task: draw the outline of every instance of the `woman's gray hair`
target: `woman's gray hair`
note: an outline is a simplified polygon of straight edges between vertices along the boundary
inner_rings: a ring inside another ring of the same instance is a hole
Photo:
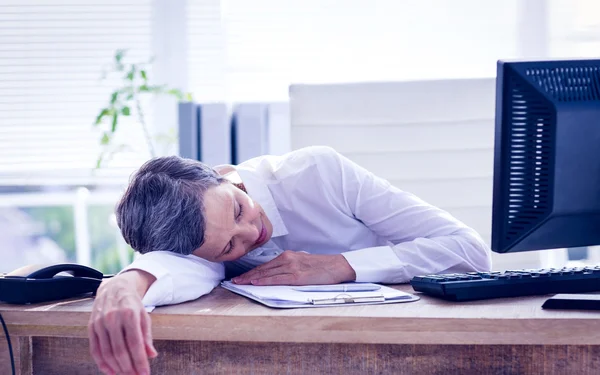
[[[201,162],[176,156],[154,158],[147,162],[133,175],[129,185],[116,208],[117,223],[126,242],[135,250],[143,254],[152,251],[168,251],[188,255],[203,244],[206,223],[204,215],[204,194],[208,188],[227,181],[214,170]]]

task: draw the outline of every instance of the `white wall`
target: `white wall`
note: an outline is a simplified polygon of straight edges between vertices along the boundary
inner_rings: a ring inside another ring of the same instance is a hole
[[[222,60],[221,70],[215,72],[216,76],[224,75],[227,87],[226,92],[232,101],[278,101],[287,97],[289,83],[326,83],[479,77],[487,77],[495,74],[495,61],[500,58],[517,58],[520,42],[529,30],[519,28],[520,2],[516,0],[420,0],[416,1],[396,0],[346,0],[342,1],[320,0],[222,0],[220,4],[222,28],[223,51],[216,51],[208,61]],[[209,41],[221,37],[210,21],[211,10],[201,4],[217,2],[213,0],[190,1],[190,26],[203,24],[189,40],[202,45],[215,45]],[[203,87],[199,81],[192,83],[191,88],[195,93],[213,89],[212,80],[207,80],[209,86]],[[535,20],[531,17],[527,17],[528,25]],[[199,70],[191,76],[202,74]]]
[[[495,79],[443,80],[428,81],[313,85],[293,85],[290,89],[291,123],[291,140],[292,150],[311,145],[328,145],[400,188],[414,193],[429,202],[446,210],[478,231],[489,244],[491,236],[491,221],[495,95]],[[494,254],[494,269],[539,267],[539,253]]]

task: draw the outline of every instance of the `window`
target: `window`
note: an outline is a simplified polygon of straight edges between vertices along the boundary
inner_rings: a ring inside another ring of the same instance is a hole
[[[112,75],[102,82],[102,73],[112,62],[116,49],[129,49],[126,57],[134,61],[146,61],[152,56],[154,0],[86,0],[1,0],[0,5],[0,141],[0,213],[3,223],[0,235],[4,244],[14,244],[2,250],[2,255],[13,263],[3,262],[1,272],[6,272],[23,265],[43,261],[51,262],[74,261],[93,265],[106,272],[114,272],[115,268],[127,263],[131,253],[118,238],[116,226],[109,223],[108,213],[112,211],[120,190],[133,170],[149,157],[140,128],[133,119],[121,123],[120,139],[133,150],[118,154],[100,170],[93,170],[100,152],[101,129],[91,127],[99,111],[106,104],[119,78]],[[78,186],[88,186],[87,196],[83,201]],[[145,116],[152,120],[152,107],[145,104]],[[17,251],[7,257],[8,251]]]
[[[91,170],[95,165],[100,149],[99,145],[100,129],[92,129],[92,125],[100,109],[109,99],[109,95],[116,82],[114,78],[101,82],[102,71],[111,63],[115,50],[122,48],[130,49],[130,59],[145,61],[151,57],[151,30],[152,0],[119,1],[115,0],[90,1],[68,0],[56,1],[22,0],[5,0],[0,3],[0,133],[0,185],[56,185],[83,184],[114,181],[120,182],[148,156],[137,125],[132,121],[123,124],[123,140],[135,140],[129,143],[138,152],[121,153],[105,168],[93,174]]]

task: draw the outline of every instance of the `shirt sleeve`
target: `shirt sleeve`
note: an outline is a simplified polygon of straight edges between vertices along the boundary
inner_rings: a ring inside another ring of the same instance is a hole
[[[155,251],[138,256],[131,264],[123,269],[120,273],[134,269],[146,271],[156,277],[156,281],[151,285],[143,298],[143,304],[147,307],[175,304],[196,299],[208,293],[224,279],[224,267],[222,263],[214,263],[193,255],[182,255],[165,251]]]
[[[342,253],[355,271],[357,282],[403,283],[418,275],[438,273],[457,273],[473,271],[489,271],[491,267],[491,256],[490,249],[476,232],[443,210],[428,204],[411,193],[403,191],[393,186],[387,181],[373,174],[332,149],[325,147],[317,153],[318,163],[324,180],[334,195],[331,199],[338,200],[338,204],[344,207],[375,233],[388,241],[389,245],[354,250]]]

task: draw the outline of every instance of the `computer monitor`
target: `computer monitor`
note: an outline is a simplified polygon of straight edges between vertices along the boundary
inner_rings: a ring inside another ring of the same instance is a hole
[[[584,60],[522,61],[499,61],[497,67],[495,140],[491,250],[500,253],[596,245],[600,245],[600,60]]]

